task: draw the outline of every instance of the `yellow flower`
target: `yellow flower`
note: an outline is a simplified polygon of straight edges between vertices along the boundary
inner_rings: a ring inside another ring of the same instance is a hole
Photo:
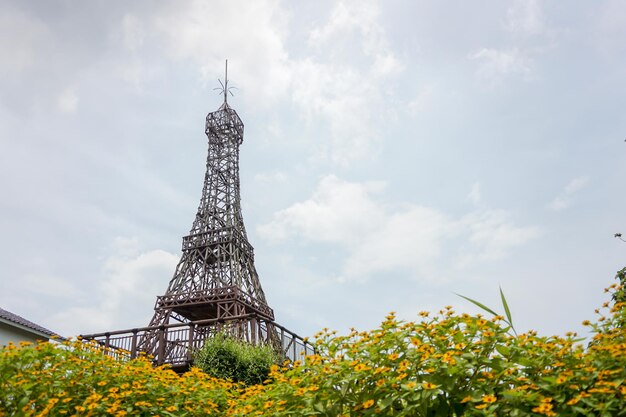
[[[422,385],[424,389],[429,390],[435,389],[439,386],[438,385],[433,384],[429,382],[424,382]]]
[[[371,399],[366,401],[361,406],[365,409],[369,408],[373,406],[375,402],[375,401]]]
[[[375,375],[378,374],[385,372],[388,368],[384,366],[380,367],[379,367],[374,370],[374,373]]]
[[[468,396],[464,397],[461,401],[461,403],[464,403],[472,401],[472,397],[471,396]]]
[[[354,367],[354,370],[358,372],[371,369],[364,364],[360,363]]]
[[[588,390],[588,392],[593,393],[612,393],[612,390],[608,388],[592,388]]]
[[[397,353],[393,353],[388,355],[388,359],[392,360],[396,360],[399,356]]]
[[[557,414],[552,411],[553,405],[547,402],[543,402],[537,407],[533,407],[532,411],[537,413],[542,414],[549,416],[557,416],[555,415]]]
[[[487,403],[491,403],[496,402],[497,398],[493,395],[486,395],[482,397],[482,402]]]

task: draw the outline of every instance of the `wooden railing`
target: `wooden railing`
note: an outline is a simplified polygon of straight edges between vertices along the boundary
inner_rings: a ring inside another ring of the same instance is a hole
[[[201,348],[206,339],[221,331],[227,331],[235,334],[241,339],[253,344],[270,344],[287,359],[294,361],[314,353],[314,349],[312,345],[296,334],[276,323],[267,321],[254,315],[246,315],[224,319],[210,319],[191,322],[139,328],[85,335],[80,335],[84,341],[94,341],[103,347],[106,353],[119,358],[132,359],[142,354],[152,357],[155,365],[169,364],[176,369],[186,369],[192,364],[194,353]]]

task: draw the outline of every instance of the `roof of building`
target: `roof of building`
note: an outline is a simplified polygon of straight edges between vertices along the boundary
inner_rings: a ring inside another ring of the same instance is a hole
[[[20,316],[16,314],[0,308],[0,322],[4,322],[9,324],[18,325],[18,327],[22,327],[38,333],[41,333],[48,336],[58,336],[57,334],[43,327]]]

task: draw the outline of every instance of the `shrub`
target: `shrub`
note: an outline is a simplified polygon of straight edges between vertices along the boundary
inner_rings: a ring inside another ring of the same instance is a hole
[[[43,343],[37,345],[23,344],[19,347],[11,345],[0,350],[0,416],[86,416],[165,415],[212,416],[223,415],[238,388],[229,382],[215,379],[195,369],[181,377],[166,367],[154,368],[150,360],[144,357],[129,361],[120,361],[103,354],[101,348],[78,341],[61,344]]]
[[[279,362],[280,357],[270,345],[252,345],[238,340],[225,334],[220,333],[211,338],[206,340],[204,346],[195,354],[194,364],[213,377],[230,380],[234,382],[241,382],[247,385],[261,384],[268,378],[271,366]]]
[[[626,415],[626,343],[624,286],[615,284],[608,289],[614,301],[603,306],[595,323],[587,322],[594,338],[586,345],[574,335],[543,337],[533,332],[517,335],[509,333],[510,326],[500,317],[487,318],[454,313],[449,307],[434,315],[423,312],[421,322],[401,322],[391,313],[378,329],[339,336],[327,329],[320,333],[315,343],[318,353],[284,368],[272,366],[269,384],[246,386],[208,376],[196,367],[181,377],[165,367],[153,368],[149,359],[141,358],[130,361],[119,361],[104,355],[101,349],[79,341],[58,345],[47,343],[0,349],[0,416],[75,416],[136,415],[187,416],[214,415],[244,416],[253,415],[278,416],[310,415],[331,416],[363,415],[404,416],[592,416],[609,417]],[[227,345],[233,341],[223,336],[207,342],[207,346]]]
[[[341,336],[326,330],[317,335],[318,354],[310,356],[292,369],[272,369],[273,382],[240,399],[232,414],[241,416],[248,415],[253,410],[264,410],[265,415],[283,416],[294,415],[472,416],[529,416],[533,415],[560,416],[626,416],[626,332],[622,325],[625,315],[624,302],[612,305],[604,304],[610,314],[600,316],[597,323],[590,324],[594,340],[585,348],[572,332],[563,337],[544,337],[532,332],[519,335],[509,334],[510,327],[500,316],[489,320],[481,316],[459,315],[447,308],[432,317],[426,312],[421,313],[423,320],[418,323],[404,323],[391,313],[378,329]],[[623,287],[614,284],[610,290],[619,294]]]

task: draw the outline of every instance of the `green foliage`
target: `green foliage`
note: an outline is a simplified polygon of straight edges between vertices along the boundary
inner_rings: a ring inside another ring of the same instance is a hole
[[[625,316],[624,303],[606,304],[607,314],[601,313],[597,323],[587,322],[593,333],[593,342],[585,348],[573,332],[563,337],[544,337],[532,332],[516,335],[509,333],[510,321],[498,316],[488,320],[480,316],[460,315],[447,308],[434,317],[423,311],[424,319],[419,323],[401,322],[391,313],[378,329],[367,332],[354,331],[346,336],[338,336],[326,330],[317,336],[318,355],[311,355],[292,369],[273,369],[274,383],[261,387],[255,387],[253,393],[241,397],[232,413],[243,417],[257,410],[265,410],[264,415],[282,416],[301,415],[339,416],[343,415],[422,416],[626,416],[626,332],[622,325]],[[608,291],[618,292],[624,290],[621,285],[613,285]]]
[[[261,384],[268,378],[271,366],[279,362],[280,357],[270,345],[252,345],[238,340],[225,334],[218,334],[206,340],[204,346],[195,355],[194,363],[205,372],[214,377],[243,383],[247,385]]]
[[[622,303],[626,302],[626,267],[618,271],[616,275],[616,279],[618,280],[620,288],[615,290],[612,296],[613,301],[616,303]]]
[[[12,345],[0,349],[0,416],[120,416],[128,415],[145,416],[151,415],[174,416],[180,415],[195,416],[214,416],[223,415],[238,388],[230,382],[215,379],[195,369],[181,377],[166,367],[154,368],[148,358],[143,357],[130,361],[121,361],[103,354],[101,348],[78,341],[60,344],[44,343],[33,345],[24,343],[19,347]]]
[[[420,322],[402,322],[391,313],[377,329],[340,336],[326,329],[316,336],[317,354],[283,368],[273,365],[268,384],[245,385],[211,377],[196,367],[182,377],[163,367],[153,368],[149,359],[143,357],[130,361],[119,361],[103,354],[102,349],[81,342],[12,346],[0,349],[0,416],[180,416],[293,416],[308,415],[331,416],[538,416],[626,416],[626,353],[625,304],[619,297],[624,293],[623,275],[618,275],[619,282],[608,289],[615,302],[604,303],[595,322],[586,321],[594,338],[586,345],[571,332],[564,337],[540,336],[533,332],[517,335],[510,333],[510,319],[497,316],[487,319],[477,315],[457,314],[447,307],[434,316],[424,311]],[[230,344],[228,337],[219,337],[206,345]],[[231,363],[225,354],[220,354],[224,364]]]

